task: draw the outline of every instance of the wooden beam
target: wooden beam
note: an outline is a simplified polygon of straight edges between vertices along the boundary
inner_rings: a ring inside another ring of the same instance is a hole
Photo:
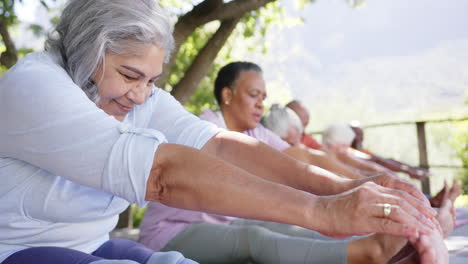
[[[420,167],[425,169],[429,169],[428,157],[427,150],[426,138],[425,129],[425,122],[416,122],[417,134],[418,143],[419,157],[419,165]],[[428,194],[430,194],[430,177],[427,177],[421,181],[422,185],[422,189],[423,193]]]

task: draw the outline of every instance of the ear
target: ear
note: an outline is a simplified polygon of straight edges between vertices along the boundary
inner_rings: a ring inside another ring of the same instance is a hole
[[[232,90],[228,87],[224,87],[222,90],[221,94],[221,98],[222,104],[229,104],[232,99],[233,95]]]

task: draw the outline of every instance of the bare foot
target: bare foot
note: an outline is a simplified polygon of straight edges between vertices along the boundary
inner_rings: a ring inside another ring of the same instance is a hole
[[[407,264],[414,263],[419,263],[418,259],[423,263],[438,263],[438,259],[445,260],[448,255],[447,250],[443,242],[443,238],[449,235],[453,229],[455,221],[455,213],[452,201],[448,199],[450,191],[446,193],[435,220],[439,228],[435,230],[429,235],[422,236],[411,243],[405,238],[387,235],[377,234],[362,239],[356,240],[351,242],[348,248],[348,263],[403,263]],[[356,254],[353,256],[353,250],[356,250]],[[458,195],[455,191],[453,195]],[[441,263],[448,263],[442,261]]]
[[[435,208],[439,208],[442,204],[443,199],[448,196],[448,189],[447,182],[444,182],[444,186],[441,191],[440,191],[434,196],[430,198],[429,199],[431,206]]]
[[[448,198],[449,199],[453,202],[454,202],[457,197],[461,194],[462,190],[458,181],[454,180],[451,188],[449,189],[447,184],[445,181],[443,189],[435,196],[429,199],[430,202],[432,207],[438,208],[442,206],[443,201]]]
[[[449,199],[445,199],[442,204],[442,205],[438,211],[436,218],[440,225],[442,229],[442,233],[443,237],[447,237],[453,230],[455,223],[456,217],[455,212],[452,201]]]
[[[448,197],[452,202],[455,202],[456,198],[462,193],[462,189],[458,180],[454,180],[452,187],[449,192]]]

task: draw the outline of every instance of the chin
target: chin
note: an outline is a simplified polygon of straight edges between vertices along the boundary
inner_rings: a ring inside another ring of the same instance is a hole
[[[249,125],[247,129],[255,129],[258,125],[260,123],[257,122],[256,122],[249,124]]]
[[[113,117],[119,121],[123,121],[125,119],[126,115],[118,114],[119,113],[115,113],[111,115],[113,116]]]

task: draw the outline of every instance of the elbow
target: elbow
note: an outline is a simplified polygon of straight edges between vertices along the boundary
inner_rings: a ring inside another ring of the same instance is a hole
[[[168,170],[171,166],[171,160],[170,155],[171,149],[170,144],[161,144],[158,148],[154,157],[153,163],[147,183],[145,199],[148,201],[152,201],[159,202],[163,201],[168,194]]]
[[[207,153],[219,157],[223,157],[226,151],[230,151],[240,146],[245,145],[252,145],[259,144],[259,142],[253,138],[252,138],[241,133],[229,131],[224,131],[219,133],[209,140],[201,150]]]

